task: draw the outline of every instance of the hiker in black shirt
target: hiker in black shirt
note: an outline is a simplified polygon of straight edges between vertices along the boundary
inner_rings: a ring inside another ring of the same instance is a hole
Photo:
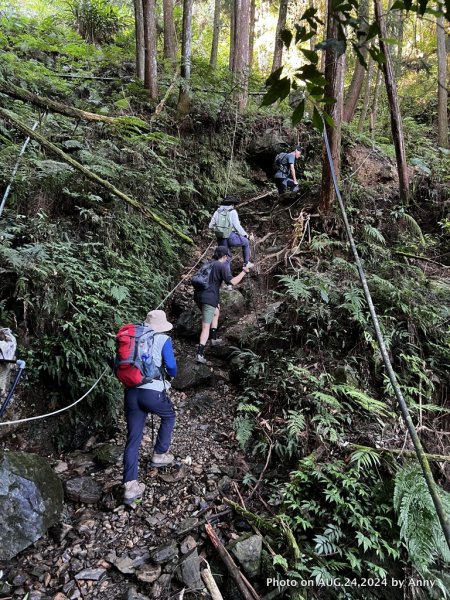
[[[204,350],[209,337],[212,345],[216,345],[220,344],[222,340],[217,337],[217,331],[220,308],[220,288],[222,283],[237,285],[250,270],[248,267],[243,267],[242,271],[233,278],[227,260],[229,256],[228,249],[220,246],[215,249],[213,259],[213,263],[210,275],[208,288],[203,290],[195,290],[194,295],[194,300],[198,306],[202,313],[202,328],[196,358],[197,362],[203,363],[207,362],[204,356]]]

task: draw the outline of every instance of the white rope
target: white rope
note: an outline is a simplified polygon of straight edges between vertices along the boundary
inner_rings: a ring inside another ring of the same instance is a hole
[[[172,289],[156,308],[156,310],[160,308],[166,301],[182,283],[186,280],[189,275],[195,268],[206,254],[214,242],[216,240],[212,240],[204,252],[197,261],[194,265],[188,272],[187,274],[183,276],[176,286]]]
[[[42,415],[13,421],[0,422],[0,426],[11,425],[41,419],[61,413],[73,407],[80,402],[91,393],[91,391],[95,388],[106,373],[110,368],[106,368],[100,376],[88,391],[80,398],[68,406],[53,412]]]

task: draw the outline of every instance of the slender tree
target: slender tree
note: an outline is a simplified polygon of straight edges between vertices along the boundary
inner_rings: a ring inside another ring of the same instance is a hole
[[[235,0],[230,0],[230,34],[229,57],[229,67],[230,71],[234,72],[234,59],[235,55],[236,35],[236,15]]]
[[[378,67],[375,82],[369,116],[369,130],[372,136],[374,134],[378,112],[378,107],[381,88],[382,72],[381,67]]]
[[[210,61],[210,65],[214,70],[217,66],[217,62],[219,41],[221,21],[221,0],[215,0],[214,11],[213,31],[213,35],[211,49]]]
[[[399,178],[399,186],[400,198],[404,201],[408,200],[409,186],[409,181],[404,142],[402,121],[399,104],[395,77],[388,44],[386,43],[387,35],[385,19],[382,9],[380,0],[374,0],[375,15],[379,28],[379,39],[380,49],[384,57],[384,61],[382,65],[390,112],[392,134],[396,156],[398,174]]]
[[[143,81],[145,74],[145,47],[144,24],[144,17],[142,0],[134,0],[135,26],[136,54],[136,77]]]
[[[145,43],[145,62],[144,85],[148,92],[151,99],[157,99],[157,49],[156,42],[157,38],[156,23],[156,0],[143,0],[144,27]]]
[[[163,9],[164,31],[164,57],[175,62],[177,57],[177,39],[173,14],[173,0],[163,0]]]
[[[325,60],[325,76],[327,83],[325,92],[327,96],[337,99],[335,103],[326,107],[326,111],[334,121],[334,127],[326,125],[334,169],[338,179],[340,172],[341,126],[343,106],[343,87],[345,67],[345,53],[339,53],[339,46],[335,43],[327,45]],[[322,154],[322,176],[321,199],[319,209],[324,214],[328,213],[335,196],[331,172],[325,147]],[[327,23],[327,39],[336,42],[342,38],[342,32],[339,22],[339,14],[333,11],[333,0],[328,0]]]
[[[448,136],[448,115],[447,111],[448,102],[447,79],[447,63],[446,40],[447,35],[445,28],[446,23],[443,16],[437,17],[437,45],[438,67],[438,142],[440,147],[448,148],[449,141]]]
[[[256,16],[256,0],[251,0],[250,17],[250,29],[249,52],[249,65],[250,71],[252,70],[254,57],[254,44],[255,38]]]
[[[239,112],[244,112],[248,102],[248,83],[250,60],[249,52],[250,50],[250,24],[251,0],[235,0],[234,6],[235,22],[235,42],[233,68],[236,90],[234,97],[238,105]]]
[[[343,120],[346,122],[350,122],[354,115],[361,92],[366,71],[364,67],[356,57],[355,67],[353,73],[352,79],[344,102],[343,115]],[[369,16],[369,0],[361,0],[359,7],[358,15],[363,24],[363,29],[365,29]],[[365,38],[363,38],[362,43],[359,49],[364,60],[366,59],[368,53]]]
[[[363,104],[359,118],[358,125],[358,132],[362,132],[364,127],[364,123],[366,119],[369,105],[369,101],[371,85],[373,73],[373,60],[371,56],[369,59],[366,76],[365,77],[364,89]]]
[[[192,41],[192,18],[193,0],[183,0],[183,16],[182,39],[181,73],[182,80],[180,85],[179,100],[178,98],[177,111],[180,116],[184,116],[188,114],[190,109],[190,95],[189,90],[191,67]]]
[[[286,27],[286,23],[288,7],[289,0],[280,0],[278,18],[275,39],[275,43],[273,56],[272,71],[273,72],[280,68],[282,65],[283,43],[281,37],[281,33]]]

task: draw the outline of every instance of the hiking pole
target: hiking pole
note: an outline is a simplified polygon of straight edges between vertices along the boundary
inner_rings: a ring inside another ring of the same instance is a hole
[[[15,361],[18,368],[14,381],[8,393],[8,394],[0,408],[0,418],[2,417],[5,411],[13,396],[15,390],[25,369],[25,361],[21,360]],[[0,361],[3,362],[14,362],[12,361]]]

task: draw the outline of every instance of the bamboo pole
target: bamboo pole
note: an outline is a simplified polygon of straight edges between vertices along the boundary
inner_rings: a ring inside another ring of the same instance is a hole
[[[144,206],[132,197],[124,193],[108,181],[100,177],[65,153],[56,146],[41,135],[24,124],[15,117],[8,111],[0,107],[0,116],[9,121],[18,129],[37,142],[42,146],[82,173],[88,179],[100,185],[116,196],[120,198],[146,216],[170,232],[175,234],[188,243],[193,244],[193,240],[181,231],[171,225],[151,210]]]

